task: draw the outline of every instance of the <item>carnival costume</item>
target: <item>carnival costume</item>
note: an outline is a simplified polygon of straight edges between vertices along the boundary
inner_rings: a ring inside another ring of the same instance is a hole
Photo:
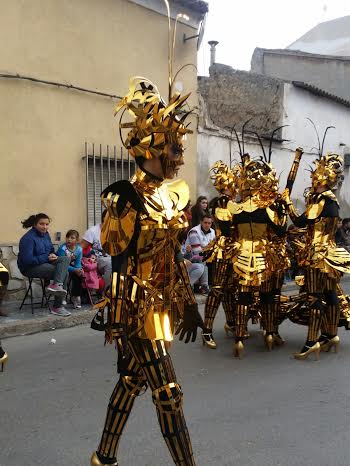
[[[0,306],[7,289],[7,287],[9,280],[9,274],[7,270],[2,264],[0,261]],[[5,364],[7,363],[8,359],[8,355],[3,349],[1,343],[1,339],[0,342],[0,359],[1,371],[3,372]]]
[[[216,238],[207,248],[205,252],[207,258],[205,262],[213,264],[213,282],[208,297],[206,301],[205,310],[204,330],[202,334],[203,344],[210,348],[215,349],[217,346],[212,333],[213,325],[220,303],[222,302],[226,318],[224,329],[227,335],[231,334],[234,335],[234,312],[235,282],[233,278],[233,272],[232,257],[235,246],[232,223],[232,215],[227,207],[229,201],[235,200],[236,194],[236,190],[235,186],[237,181],[235,174],[224,162],[218,161],[213,166],[210,171],[210,177],[213,181],[214,186],[220,194],[213,207],[216,231]]]
[[[276,278],[284,267],[284,261],[281,262],[281,258],[286,259],[285,251],[281,251],[280,261],[276,260],[276,249],[274,245],[277,237],[284,237],[286,230],[286,212],[285,205],[278,192],[278,182],[275,171],[270,162],[272,138],[271,139],[269,155],[267,158],[261,142],[264,157],[259,160],[251,160],[250,156],[243,151],[240,144],[241,163],[237,166],[239,171],[238,182],[238,191],[241,198],[240,202],[228,202],[228,208],[232,215],[233,226],[236,230],[236,237],[237,247],[232,259],[234,272],[238,285],[238,298],[235,310],[235,335],[234,356],[241,358],[244,348],[243,341],[245,337],[250,308],[254,305],[254,297],[258,294],[261,310],[263,327],[265,331],[265,340],[266,346],[270,351],[274,344],[282,344],[283,340],[278,333],[279,313],[279,301],[275,298],[279,291],[276,288]],[[244,149],[244,129],[242,130],[243,147]]]
[[[183,210],[189,199],[189,189],[184,181],[177,181],[167,185],[160,179],[145,171],[142,167],[146,160],[158,158],[165,178],[172,176],[183,162],[183,136],[190,131],[183,125],[187,114],[183,112],[183,105],[188,97],[177,94],[166,104],[153,84],[144,78],[133,78],[130,83],[130,92],[118,105],[116,113],[125,108],[136,120],[129,123],[120,122],[120,129],[130,128],[124,145],[135,159],[139,167],[131,181],[118,181],[102,192],[102,200],[108,211],[101,232],[101,242],[106,252],[112,256],[112,279],[109,294],[99,306],[99,310],[92,324],[94,328],[106,330],[106,341],[116,343],[118,350],[118,369],[120,377],[110,399],[101,442],[91,461],[92,466],[118,463],[116,457],[120,439],[135,399],[150,386],[161,430],[175,464],[183,466],[195,466],[190,439],[182,408],[182,391],[177,381],[171,358],[167,350],[173,335],[173,328],[182,319],[177,331],[182,339],[186,334],[186,342],[195,340],[198,326],[203,326],[177,238],[178,234],[188,226]],[[107,323],[103,316],[107,305]]]
[[[304,229],[305,244],[300,244],[299,257],[299,265],[304,269],[305,279],[305,291],[307,295],[308,307],[308,332],[306,341],[301,351],[294,354],[295,359],[305,359],[313,352],[318,359],[320,350],[328,351],[333,347],[337,350],[339,343],[339,338],[337,334],[339,319],[339,302],[336,289],[343,272],[350,273],[350,255],[345,249],[337,247],[335,243],[335,235],[339,213],[339,205],[333,190],[337,187],[342,171],[342,161],[339,155],[335,154],[322,155],[322,148],[319,152],[319,159],[315,161],[316,167],[311,175],[312,186],[307,196],[306,210],[302,215],[298,214],[290,198],[288,188],[283,195],[288,207],[290,217],[296,226]]]

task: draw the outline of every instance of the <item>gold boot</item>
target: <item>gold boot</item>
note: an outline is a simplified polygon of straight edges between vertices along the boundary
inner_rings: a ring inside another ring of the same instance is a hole
[[[91,466],[105,466],[105,464],[100,461],[96,453],[97,452],[94,452],[91,458]],[[115,462],[109,465],[110,466],[118,466],[118,464],[119,463]]]
[[[272,334],[268,334],[264,336],[265,342],[265,344],[268,351],[272,351],[273,346],[274,342],[274,339]]]
[[[244,346],[242,341],[237,341],[234,345],[234,357],[239,357],[237,358],[242,359],[243,352],[244,350]]]
[[[234,326],[229,326],[225,321],[224,328],[225,333],[226,331],[226,336],[229,337],[231,333],[231,336],[234,336],[235,332],[235,330]]]
[[[321,346],[321,351],[325,352],[329,352],[334,346],[334,350],[336,354],[337,353],[339,349],[340,340],[338,335],[337,335],[323,343],[321,343],[320,348]]]
[[[4,370],[4,367],[8,361],[8,355],[5,351],[3,355],[0,359],[1,368],[1,372],[5,371]]]
[[[216,349],[217,345],[214,339],[213,338],[213,334],[211,333],[202,333],[202,336],[203,346],[206,346],[211,349]]]
[[[318,360],[319,358],[320,350],[321,348],[319,342],[316,342],[313,346],[309,347],[306,348],[308,348],[306,351],[302,352],[298,352],[294,353],[294,358],[300,360],[304,360],[312,353],[316,354],[315,355],[315,359]]]

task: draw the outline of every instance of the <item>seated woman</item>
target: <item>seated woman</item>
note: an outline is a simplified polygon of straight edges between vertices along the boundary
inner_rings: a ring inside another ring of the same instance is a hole
[[[66,237],[66,242],[62,244],[59,248],[57,252],[57,257],[65,256],[70,258],[70,264],[68,268],[69,273],[71,278],[71,291],[73,307],[76,309],[81,309],[81,303],[82,281],[84,275],[84,271],[83,271],[81,262],[82,258],[82,247],[78,244],[79,240],[79,232],[73,229],[72,229],[67,232]]]
[[[41,278],[53,281],[46,289],[49,293],[54,295],[54,307],[49,311],[53,314],[61,316],[69,316],[71,313],[64,308],[62,304],[63,298],[66,294],[66,290],[63,287],[68,275],[68,268],[70,261],[70,257],[58,257],[54,252],[54,248],[48,230],[50,222],[50,218],[45,213],[41,213],[31,216],[22,222],[23,228],[31,228],[21,239],[19,245],[19,253],[17,262],[19,269],[23,275],[29,278]]]

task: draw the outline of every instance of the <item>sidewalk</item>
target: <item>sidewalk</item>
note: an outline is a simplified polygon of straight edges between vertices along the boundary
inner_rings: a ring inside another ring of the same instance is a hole
[[[76,310],[68,305],[67,308],[72,314],[68,317],[61,317],[50,314],[48,308],[38,308],[34,309],[34,315],[31,314],[30,306],[26,306],[19,311],[20,302],[5,302],[3,306],[8,313],[8,317],[0,317],[0,339],[10,337],[41,332],[63,328],[73,327],[79,325],[90,323],[96,311],[89,305],[83,306],[81,310]],[[293,280],[284,285],[282,292],[286,294],[292,294],[297,293],[299,289]],[[206,300],[206,296],[196,295],[197,301],[202,311]],[[347,292],[350,284],[350,276],[346,276],[342,280]]]

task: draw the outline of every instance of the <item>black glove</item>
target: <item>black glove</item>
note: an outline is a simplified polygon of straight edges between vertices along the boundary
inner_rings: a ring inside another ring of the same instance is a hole
[[[185,344],[191,340],[193,343],[196,339],[198,326],[203,329],[204,325],[202,318],[198,310],[198,304],[197,303],[193,304],[186,304],[185,306],[183,319],[177,329],[175,333],[176,335],[180,334],[179,340],[183,340],[186,334]]]

